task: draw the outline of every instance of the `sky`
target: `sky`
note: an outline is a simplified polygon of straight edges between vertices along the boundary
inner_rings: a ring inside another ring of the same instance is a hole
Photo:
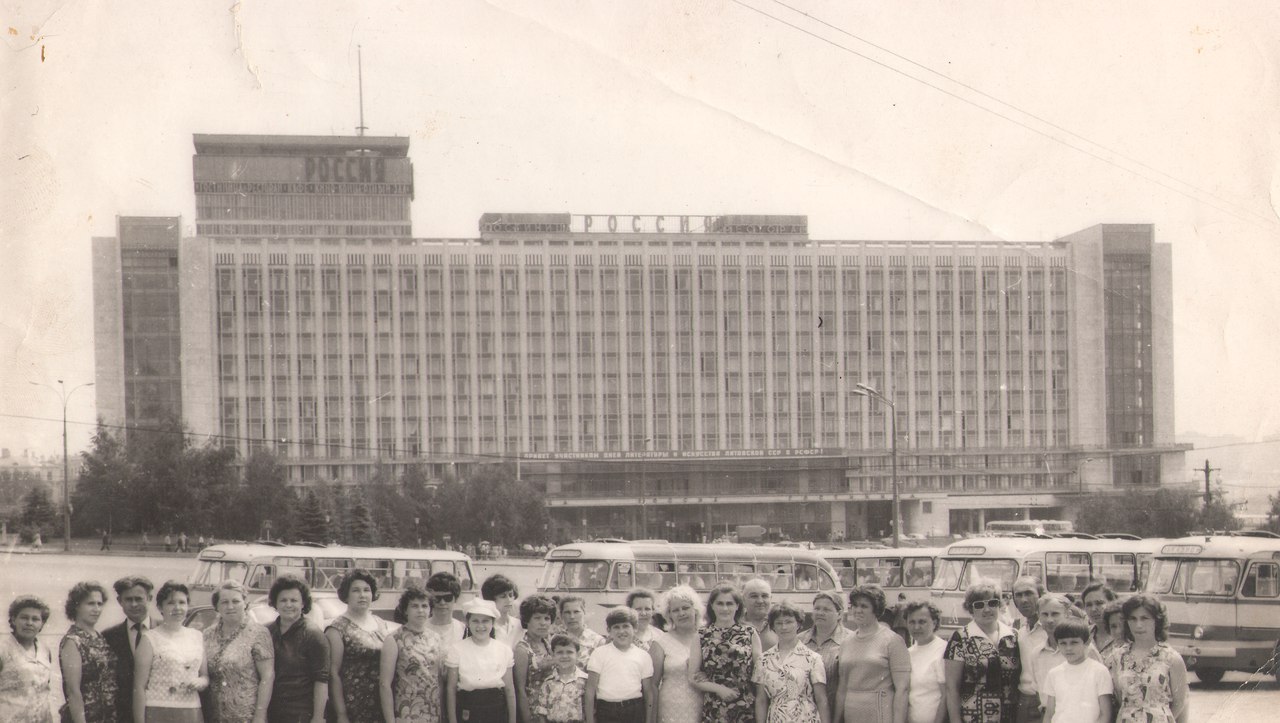
[[[414,234],[421,237],[471,237],[485,211],[652,214],[805,213],[813,239],[1046,241],[1100,223],[1152,223],[1157,241],[1174,247],[1175,431],[1258,442],[1280,437],[1280,410],[1273,388],[1280,352],[1274,309],[1280,308],[1280,177],[1277,172],[1280,149],[1280,6],[1273,2],[968,3],[789,0],[673,0],[639,3],[506,0],[455,2],[23,2],[0,0],[0,410],[0,448],[59,452],[61,400],[43,385],[62,378],[69,388],[94,379],[90,238],[114,235],[116,215],[180,215],[188,233],[194,230],[193,133],[352,134],[359,121],[357,47],[363,56],[365,124],[370,134],[407,136],[415,169]],[[72,451],[86,446],[95,416],[93,389],[78,390],[67,403]]]

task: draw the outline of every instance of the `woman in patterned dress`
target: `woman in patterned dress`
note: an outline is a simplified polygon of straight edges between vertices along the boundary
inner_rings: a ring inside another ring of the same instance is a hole
[[[133,716],[135,721],[150,723],[202,723],[199,692],[206,689],[208,681],[202,634],[197,630],[183,626],[188,608],[189,590],[185,584],[170,581],[163,584],[156,595],[156,603],[162,615],[163,623],[150,631],[138,642],[134,661]]]
[[[756,723],[828,723],[829,710],[827,701],[825,667],[821,655],[800,643],[798,635],[804,620],[804,613],[793,605],[783,602],[773,607],[768,614],[767,625],[778,637],[777,645],[762,653],[756,701]]]
[[[554,672],[554,663],[549,643],[550,634],[557,615],[556,601],[548,596],[538,594],[524,598],[519,607],[520,621],[524,634],[514,647],[514,679],[520,723],[533,723],[533,711],[536,707],[538,695],[543,683]]]
[[[965,594],[964,609],[971,614],[972,621],[952,634],[944,653],[947,707],[950,723],[1012,723],[1015,719],[1021,663],[1016,633],[999,619],[1003,601],[1000,586],[991,580],[981,580],[969,586]]]
[[[73,623],[60,644],[60,660],[66,702],[62,710],[62,723],[118,723],[117,695],[117,657],[95,627],[106,602],[106,589],[98,582],[79,582],[70,590],[64,612]]]
[[[1127,642],[1113,650],[1108,660],[1108,666],[1112,673],[1117,704],[1117,723],[1185,723],[1189,717],[1187,702],[1189,691],[1185,664],[1181,656],[1166,644],[1168,620],[1165,608],[1159,600],[1147,594],[1137,594],[1127,599],[1121,607],[1125,625],[1124,636]]]
[[[207,723],[265,723],[274,680],[274,644],[267,628],[249,618],[247,589],[237,581],[229,580],[220,584],[211,597],[218,614],[218,623],[204,630],[204,643],[209,682]]]
[[[425,628],[431,613],[430,597],[425,590],[411,586],[402,593],[395,611],[395,619],[403,626],[387,637],[382,646],[380,665],[380,699],[383,718],[389,723],[437,723],[441,722],[442,687],[446,646],[441,635]]]
[[[53,665],[52,652],[47,645],[41,645],[38,636],[50,616],[50,608],[40,598],[22,594],[11,603],[8,617],[11,634],[0,640],[0,720],[9,723],[50,723],[52,719],[51,686]]]
[[[384,723],[378,691],[382,645],[388,631],[387,623],[371,613],[372,602],[377,599],[377,582],[370,573],[362,569],[356,569],[344,576],[337,591],[339,600],[347,604],[347,610],[328,626],[325,633],[330,645],[330,692],[326,718],[332,723]]]
[[[690,670],[698,670],[693,684],[705,694],[703,701],[703,720],[721,723],[755,723],[755,697],[754,682],[762,652],[760,638],[754,627],[741,622],[744,610],[743,597],[733,584],[721,583],[709,593],[707,611],[707,625],[701,629],[698,646],[691,653]]]
[[[885,592],[878,584],[855,586],[848,594],[850,621],[855,627],[842,643],[839,664],[840,677],[837,689],[837,701],[832,720],[853,723],[906,723],[910,682],[910,657],[903,639],[889,626],[880,622],[887,605]]]
[[[654,666],[654,677],[658,682],[658,723],[701,723],[703,695],[693,684],[690,663],[691,652],[699,645],[699,619],[702,613],[698,594],[688,585],[679,585],[668,591],[662,604],[664,617],[669,628],[666,632],[657,631],[650,652]]]

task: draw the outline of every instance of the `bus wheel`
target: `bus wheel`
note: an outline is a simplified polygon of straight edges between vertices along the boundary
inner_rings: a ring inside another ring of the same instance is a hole
[[[1197,667],[1194,672],[1201,682],[1208,686],[1216,686],[1224,678],[1225,670],[1218,668],[1207,668]]]

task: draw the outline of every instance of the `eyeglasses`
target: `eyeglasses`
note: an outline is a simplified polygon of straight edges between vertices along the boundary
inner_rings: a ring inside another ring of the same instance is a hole
[[[454,601],[454,595],[451,593],[431,593],[430,597],[432,601],[448,603]]]
[[[984,601],[973,601],[970,606],[971,610],[976,611],[982,610],[986,608],[996,609],[1002,606],[1002,599],[997,598]]]

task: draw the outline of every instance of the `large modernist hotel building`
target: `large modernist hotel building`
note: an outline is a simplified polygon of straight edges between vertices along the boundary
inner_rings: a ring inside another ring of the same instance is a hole
[[[740,524],[760,524],[809,540],[887,534],[890,524],[890,407],[862,395],[858,383],[874,387],[894,403],[904,533],[973,531],[990,519],[1063,516],[1082,495],[1180,481],[1185,450],[1172,442],[1171,248],[1154,242],[1150,225],[1099,225],[1051,242],[826,241],[808,238],[806,216],[583,216],[567,214],[484,214],[474,239],[411,238],[412,171],[405,139],[361,137],[196,136],[196,237],[181,238],[179,218],[121,218],[116,238],[94,240],[99,413],[140,430],[169,414],[241,451],[273,448],[288,464],[291,482],[357,484],[381,466],[424,465],[434,477],[464,473],[475,462],[515,462],[521,476],[544,488],[560,537],[607,533],[697,540]]]

